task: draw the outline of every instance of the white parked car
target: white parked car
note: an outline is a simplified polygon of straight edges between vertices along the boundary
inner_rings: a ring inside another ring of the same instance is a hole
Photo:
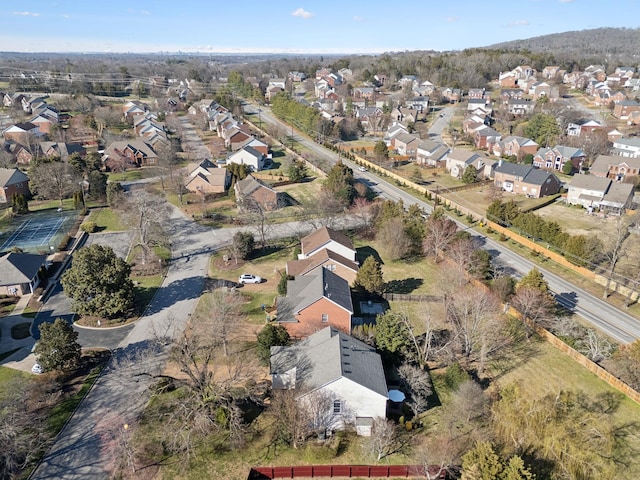
[[[250,274],[241,274],[239,278],[238,283],[243,284],[258,284],[262,282],[262,278],[261,277]]]
[[[31,370],[33,374],[42,374],[44,370],[43,370],[42,366],[38,363],[35,363]]]
[[[362,172],[366,172],[367,171],[366,167],[362,166],[360,166],[359,165],[358,170]]]

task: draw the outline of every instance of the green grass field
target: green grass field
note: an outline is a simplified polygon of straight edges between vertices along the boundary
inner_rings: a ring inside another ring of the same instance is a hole
[[[100,232],[101,231],[121,231],[126,229],[126,227],[122,222],[119,215],[110,208],[101,208],[96,210],[92,210],[89,219],[87,220],[95,222]]]

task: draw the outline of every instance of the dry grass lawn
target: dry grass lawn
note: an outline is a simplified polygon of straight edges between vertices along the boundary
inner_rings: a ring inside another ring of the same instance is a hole
[[[572,235],[588,235],[593,234],[598,235],[613,228],[617,217],[610,216],[606,218],[595,215],[589,215],[586,209],[567,205],[563,203],[555,203],[536,210],[535,213],[547,220],[553,220],[559,223],[566,232]]]

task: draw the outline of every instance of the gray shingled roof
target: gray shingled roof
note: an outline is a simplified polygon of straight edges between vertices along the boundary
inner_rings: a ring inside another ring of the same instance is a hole
[[[634,184],[618,183],[613,183],[604,197],[600,205],[614,206],[612,207],[622,208],[629,202],[630,202],[633,196]]]
[[[28,176],[18,169],[16,168],[0,168],[0,187],[4,187],[18,183],[25,182],[29,180]]]
[[[597,191],[606,192],[611,182],[610,178],[601,177],[593,175],[586,175],[580,174],[573,177],[571,181],[568,185],[568,188],[577,188],[581,189]]]
[[[296,345],[284,347],[271,347],[271,374],[282,374],[296,367],[296,383],[298,389],[301,384],[312,390],[322,387],[342,378],[346,378],[384,397],[388,396],[387,386],[380,356],[374,348],[332,327],[327,327],[311,335]]]
[[[45,263],[46,255],[41,255],[25,253],[15,253],[11,252],[0,259],[0,286],[5,286],[26,283],[30,282],[36,275],[41,266]]]
[[[278,306],[279,318],[281,311],[289,312],[294,315],[320,299],[324,297],[335,303],[349,312],[353,313],[353,306],[350,289],[347,281],[325,268],[322,268],[317,271],[304,276],[298,277],[294,280],[289,281],[287,287],[287,296],[278,298]]]
[[[554,174],[547,171],[535,168],[531,168],[531,169],[522,180],[525,183],[533,185],[542,185],[551,177],[555,177]]]
[[[533,167],[526,165],[512,163],[510,162],[503,161],[497,165],[494,170],[496,172],[503,173],[509,175],[520,176],[518,177],[524,178],[529,172]]]

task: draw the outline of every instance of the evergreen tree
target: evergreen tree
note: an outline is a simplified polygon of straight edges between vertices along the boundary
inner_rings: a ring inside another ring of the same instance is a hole
[[[87,247],[82,248],[74,254],[72,266],[62,275],[61,282],[66,295],[73,299],[73,310],[82,315],[92,315],[107,318],[116,318],[129,314],[134,305],[134,287],[130,278],[131,268],[125,261],[116,255],[112,248],[94,244]]]
[[[526,274],[518,283],[516,286],[516,291],[525,288],[529,288],[537,290],[543,293],[549,293],[549,286],[542,273],[535,267]]]
[[[477,180],[477,169],[472,165],[468,165],[465,169],[464,171],[461,179],[463,183],[468,184],[475,183]]]
[[[268,365],[270,357],[270,350],[272,346],[288,346],[291,342],[290,337],[285,327],[281,325],[269,323],[257,334],[257,353],[258,357],[263,364]]]
[[[383,293],[385,284],[381,266],[377,260],[372,256],[368,256],[358,271],[354,284],[355,288],[361,288],[370,293],[379,294]]]
[[[78,365],[81,355],[81,348],[77,341],[78,334],[64,319],[58,318],[52,323],[42,323],[39,328],[40,332],[40,338],[34,350],[38,362],[42,367],[44,371],[73,369]]]

